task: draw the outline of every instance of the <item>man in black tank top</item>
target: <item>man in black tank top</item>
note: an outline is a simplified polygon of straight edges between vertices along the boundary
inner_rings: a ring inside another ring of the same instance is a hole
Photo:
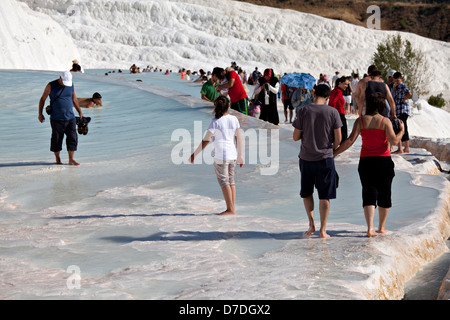
[[[364,105],[366,104],[367,97],[369,97],[371,93],[377,92],[381,92],[384,96],[387,101],[386,107],[390,106],[390,111],[385,108],[386,112],[381,115],[388,117],[392,119],[396,119],[395,108],[395,103],[390,91],[387,85],[381,78],[381,72],[377,70],[373,70],[371,74],[371,79],[366,82],[366,87],[363,94],[361,96],[360,101],[363,101]]]

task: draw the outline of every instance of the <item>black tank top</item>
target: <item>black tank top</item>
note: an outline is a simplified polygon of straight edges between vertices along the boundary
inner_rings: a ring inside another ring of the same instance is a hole
[[[365,94],[366,100],[371,93],[375,92],[379,92],[383,93],[383,94],[386,99],[387,94],[386,85],[384,82],[372,81],[373,80],[367,82],[367,84]]]
[[[351,95],[350,89],[350,85],[348,86],[347,87],[343,92],[343,96],[347,96]]]
[[[367,107],[367,103],[369,95],[374,92],[379,92],[383,94],[385,99],[387,98],[387,92],[386,85],[384,82],[372,81],[372,80],[367,82],[367,84],[365,94],[365,99],[366,99],[365,103]],[[386,106],[381,114],[385,117],[389,117],[391,109],[389,104],[386,100]]]

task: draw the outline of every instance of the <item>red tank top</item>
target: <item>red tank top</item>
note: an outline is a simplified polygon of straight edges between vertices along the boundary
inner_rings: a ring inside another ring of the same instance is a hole
[[[391,156],[388,146],[387,138],[384,130],[381,129],[384,118],[381,122],[379,129],[368,129],[364,128],[364,121],[360,117],[362,125],[361,133],[362,141],[362,146],[361,150],[360,157],[384,157]]]

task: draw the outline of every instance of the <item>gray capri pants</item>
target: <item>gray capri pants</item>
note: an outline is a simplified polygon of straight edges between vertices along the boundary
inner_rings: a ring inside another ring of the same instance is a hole
[[[235,172],[236,160],[220,160],[214,159],[214,166],[218,181],[221,188],[222,188],[228,185],[235,185],[234,176]]]

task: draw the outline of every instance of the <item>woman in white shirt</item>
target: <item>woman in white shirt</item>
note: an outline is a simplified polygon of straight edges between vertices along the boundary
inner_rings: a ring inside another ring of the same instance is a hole
[[[228,114],[228,110],[230,106],[230,102],[228,98],[224,96],[219,96],[214,103],[214,112],[215,116],[211,121],[208,129],[201,143],[196,150],[190,157],[190,162],[194,163],[195,158],[209,143],[212,139],[214,148],[214,164],[216,175],[224,197],[227,206],[226,210],[219,215],[232,215],[236,214],[235,209],[235,205],[236,191],[234,177],[236,162],[242,167],[244,162],[242,155],[242,144],[239,121],[236,117]]]

